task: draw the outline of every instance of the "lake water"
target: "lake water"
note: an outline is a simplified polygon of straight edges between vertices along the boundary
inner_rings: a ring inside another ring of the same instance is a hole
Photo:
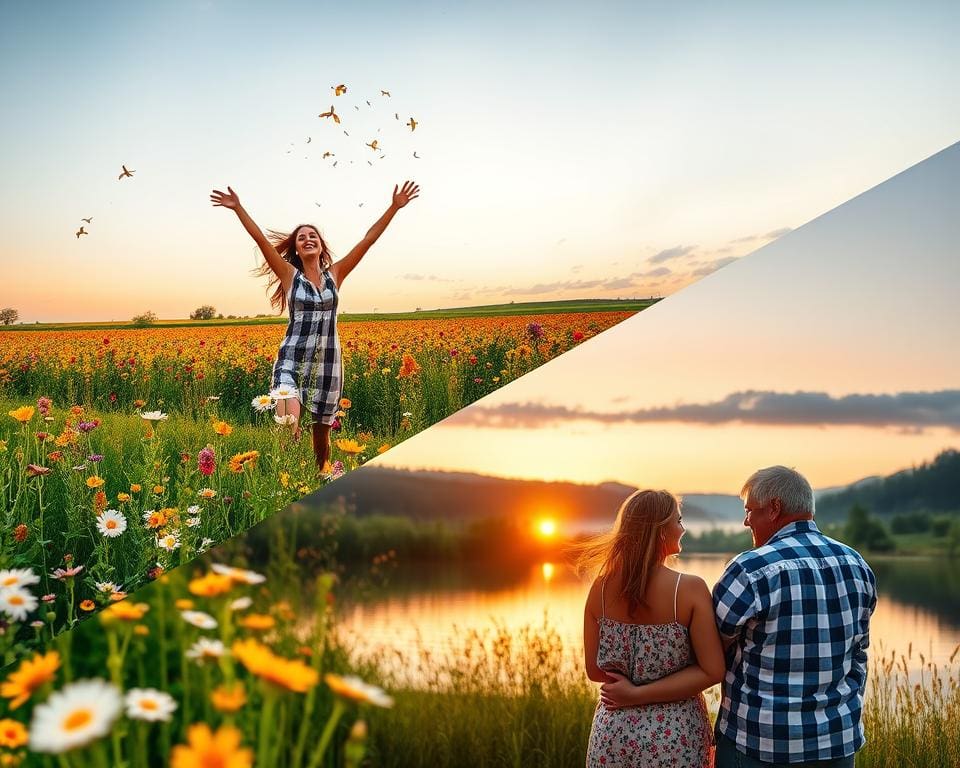
[[[583,605],[590,581],[579,579],[568,566],[558,563],[542,563],[518,570],[488,567],[482,569],[409,567],[395,571],[388,586],[341,606],[341,624],[354,650],[364,655],[380,651],[401,664],[426,648],[434,657],[448,655],[467,630],[492,630],[497,625],[518,633],[523,626],[543,626],[544,618],[560,634],[571,665],[579,665],[582,654]],[[871,624],[871,657],[912,652],[908,665],[913,673],[920,671],[923,661],[945,664],[960,642],[960,561],[890,558],[871,561],[879,585],[878,605]],[[674,567],[701,576],[711,586],[717,581],[729,556],[722,555],[683,555]]]

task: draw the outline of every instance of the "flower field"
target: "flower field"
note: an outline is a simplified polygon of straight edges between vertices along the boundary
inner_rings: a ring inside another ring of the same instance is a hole
[[[3,516],[0,544],[0,568],[11,574],[0,586],[0,662],[7,664],[82,618],[115,603],[137,587],[263,519],[327,481],[633,314],[625,311],[533,316],[344,323],[341,327],[345,384],[340,414],[332,436],[333,464],[318,474],[307,438],[294,442],[290,428],[276,424],[271,411],[276,401],[267,395],[273,358],[283,332],[283,326],[237,326],[97,332],[0,331],[0,494]]]

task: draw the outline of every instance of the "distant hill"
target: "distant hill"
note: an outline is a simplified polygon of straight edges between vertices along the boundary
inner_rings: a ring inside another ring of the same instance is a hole
[[[505,515],[532,518],[549,515],[571,530],[611,524],[621,503],[635,488],[615,482],[587,485],[571,483],[508,479],[465,473],[403,470],[366,466],[347,474],[332,484],[301,500],[297,506],[308,508],[321,507],[333,503],[346,503],[357,516],[383,515],[402,516],[417,520],[443,520],[449,523],[467,524],[480,519]],[[687,519],[709,523],[731,519],[731,504],[724,496],[694,494],[685,498],[684,515]],[[735,497],[729,497],[736,508],[735,518],[742,515],[742,503]]]
[[[919,511],[960,514],[960,450],[945,450],[931,462],[884,477],[866,478],[843,489],[824,494],[817,502],[817,517],[829,521],[845,520],[851,507],[858,503],[864,506],[872,513],[884,516]]]

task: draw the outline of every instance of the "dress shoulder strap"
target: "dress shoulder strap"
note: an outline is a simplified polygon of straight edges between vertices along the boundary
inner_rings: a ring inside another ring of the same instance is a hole
[[[680,581],[682,574],[678,573],[675,589],[674,602],[674,620],[676,623],[678,619],[677,612],[677,599]]]

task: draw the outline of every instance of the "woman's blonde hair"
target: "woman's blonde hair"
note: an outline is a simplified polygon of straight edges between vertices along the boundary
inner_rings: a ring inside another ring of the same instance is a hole
[[[665,561],[665,552],[660,534],[680,505],[680,500],[674,495],[664,490],[638,490],[626,499],[620,507],[612,530],[589,538],[573,547],[578,573],[589,573],[605,580],[615,573],[621,576],[620,595],[626,600],[629,615],[633,615],[639,606],[646,604],[645,596],[647,587],[655,568]]]
[[[304,268],[302,260],[296,251],[295,238],[300,229],[308,227],[314,230],[320,239],[321,251],[319,258],[321,271],[329,268],[332,263],[332,255],[325,240],[317,227],[311,224],[300,224],[290,234],[267,229],[267,237],[274,246],[280,256],[302,272]],[[269,277],[267,288],[268,294],[275,285],[275,289],[270,297],[271,304],[275,310],[281,313],[286,309],[286,296],[280,284],[280,280],[265,259],[262,264],[253,271],[255,275],[261,277],[265,276]]]

